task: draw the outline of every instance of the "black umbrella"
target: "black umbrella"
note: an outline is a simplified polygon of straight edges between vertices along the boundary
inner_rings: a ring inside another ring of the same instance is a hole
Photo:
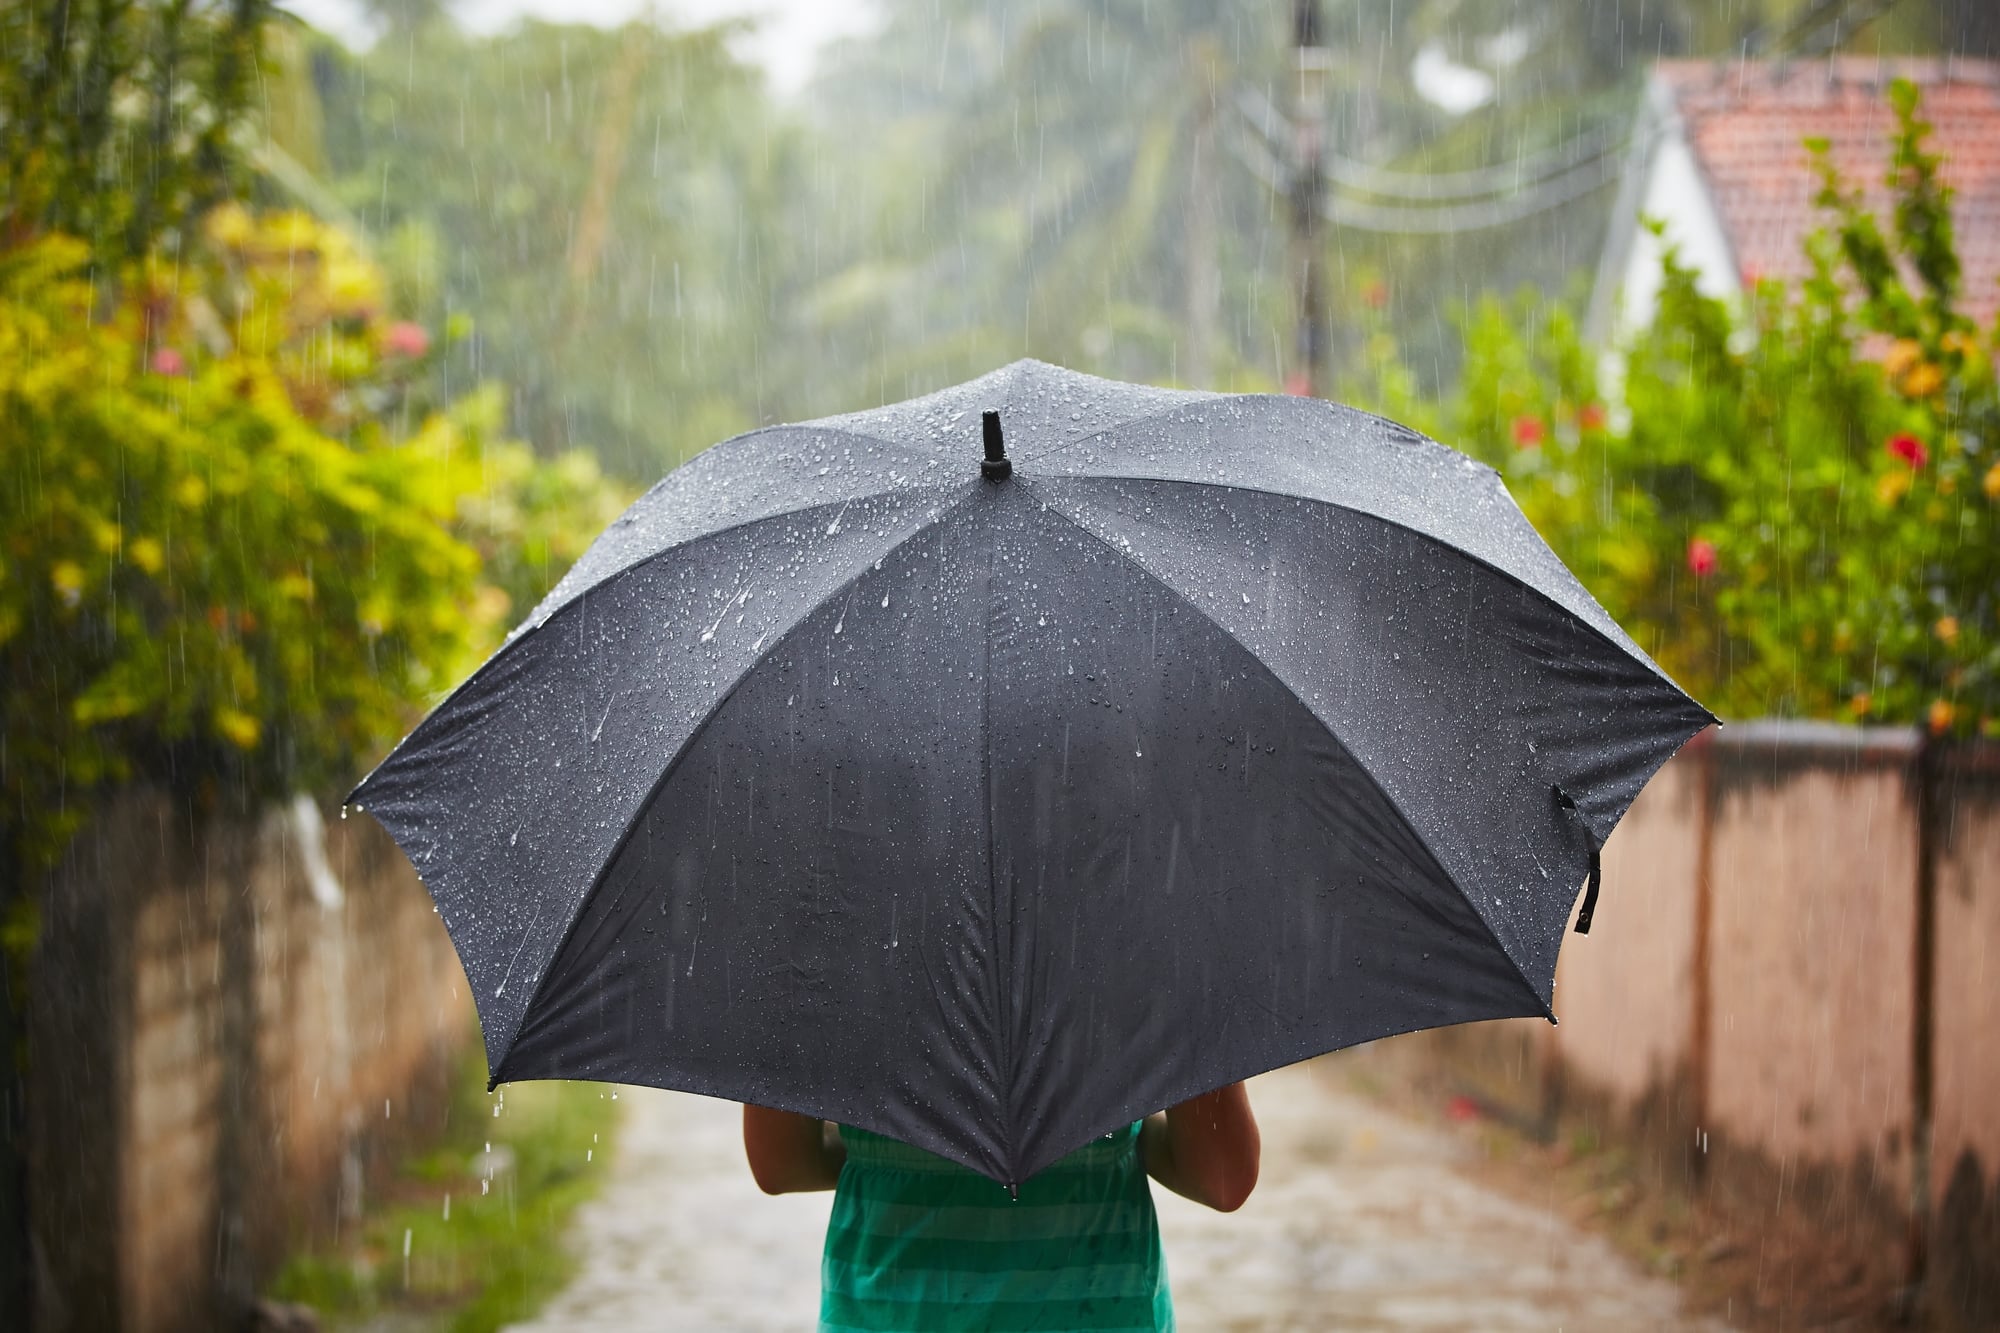
[[[1559,941],[1596,851],[1656,767],[1712,719],[1647,659],[1536,536],[1493,471],[1391,422],[1319,400],[1147,390],[1025,361],[951,390],[869,412],[753,431],[716,447],[665,478],[610,527],[501,649],[364,781],[353,797],[392,832],[433,894],[475,992],[493,1079],[586,1078],[662,1086],[799,1111],[876,1130],[1014,1183],[1113,1126],[1254,1073],[1390,1033],[1471,1020],[1549,1013]]]

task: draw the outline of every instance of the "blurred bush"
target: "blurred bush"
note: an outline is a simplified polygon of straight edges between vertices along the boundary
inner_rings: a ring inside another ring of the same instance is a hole
[[[37,57],[0,64],[9,181],[0,220],[0,848],[10,875],[56,856],[106,784],[145,779],[237,807],[299,789],[339,789],[497,642],[508,616],[525,611],[627,499],[581,454],[540,462],[525,445],[499,438],[500,398],[491,387],[440,402],[423,370],[465,323],[434,333],[389,312],[381,270],[341,231],[300,212],[253,212],[235,201],[247,185],[236,159],[244,68],[255,72],[264,5],[95,6],[58,40],[58,5],[9,7],[10,36]],[[104,122],[91,132],[21,119],[42,98]],[[141,140],[156,171],[122,173]]]
[[[1896,204],[1886,222],[1873,216],[1818,150],[1828,224],[1807,243],[1814,273],[1799,285],[1766,280],[1735,304],[1701,294],[1692,270],[1670,254],[1655,323],[1621,358],[1622,385],[1566,312],[1532,297],[1481,302],[1465,319],[1466,365],[1460,388],[1445,403],[1424,402],[1391,342],[1378,334],[1357,389],[1370,405],[1413,422],[1499,468],[1528,516],[1617,618],[1696,695],[1728,717],[1795,716],[1921,724],[1937,734],[2000,734],[2000,399],[1993,372],[1996,330],[1980,330],[1957,309],[1959,269],[1944,186],[1913,85],[1898,83],[1891,94],[1899,122],[1889,179]]]

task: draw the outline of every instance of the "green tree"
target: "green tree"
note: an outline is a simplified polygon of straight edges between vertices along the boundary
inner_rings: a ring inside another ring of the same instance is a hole
[[[827,212],[856,197],[886,201],[837,240],[829,275],[808,288],[806,318],[820,336],[859,360],[849,374],[893,393],[919,391],[1029,354],[1120,377],[1261,388],[1275,384],[1271,317],[1286,318],[1260,254],[1283,255],[1268,195],[1225,149],[1236,88],[1244,79],[1262,79],[1281,59],[1282,16],[1266,5],[1127,0],[1067,0],[1030,7],[966,0],[937,5],[909,0],[889,6],[882,40],[841,52],[815,91],[811,109],[838,132]]]
[[[302,213],[253,213],[232,200],[249,186],[236,146],[252,137],[243,82],[263,45],[265,12],[253,5],[205,8],[169,3],[7,11],[47,57],[0,66],[10,170],[0,261],[0,856],[10,896],[26,872],[57,854],[106,786],[135,779],[168,783],[210,807],[343,782],[497,638],[501,618],[535,598],[615,509],[618,497],[584,458],[539,466],[524,447],[501,439],[496,395],[437,398],[429,371],[442,358],[424,326],[392,317],[382,274],[347,235]],[[108,118],[94,136],[19,119],[38,100]],[[120,156],[141,140],[152,154],[121,194]],[[97,160],[63,156],[59,145],[98,144]]]
[[[172,0],[141,4],[131,0],[10,0],[0,7],[0,52],[8,69],[0,87],[0,233],[13,242],[42,230],[61,230],[87,240],[98,257],[138,258],[175,233],[183,221],[236,192],[243,182],[243,160],[235,135],[252,102],[266,24],[272,12],[268,0]]]
[[[470,315],[478,369],[511,385],[513,427],[548,451],[586,445],[627,475],[653,475],[703,447],[797,404],[771,331],[797,243],[785,227],[785,191],[796,166],[792,135],[771,113],[758,78],[727,51],[728,27],[674,33],[640,22],[615,31],[530,22],[496,37],[471,36],[414,8],[400,37],[358,57],[322,40],[315,54],[332,188],[369,228],[395,277],[398,301],[432,324]]]

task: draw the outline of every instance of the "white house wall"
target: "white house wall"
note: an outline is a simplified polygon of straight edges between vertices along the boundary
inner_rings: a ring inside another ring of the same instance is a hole
[[[1664,223],[1663,237],[1641,227],[1633,237],[1620,287],[1621,296],[1614,326],[1617,344],[1624,344],[1652,322],[1662,284],[1664,251],[1677,245],[1682,263],[1695,269],[1698,289],[1707,295],[1732,300],[1742,293],[1736,262],[1694,154],[1677,119],[1668,126],[1653,153],[1641,209],[1641,217]]]

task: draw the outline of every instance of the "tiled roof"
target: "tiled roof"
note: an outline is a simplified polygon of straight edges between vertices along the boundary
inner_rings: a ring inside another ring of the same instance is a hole
[[[1828,140],[1834,162],[1848,186],[1864,185],[1869,204],[1887,224],[1891,197],[1885,180],[1896,122],[1886,94],[1892,80],[1906,76],[1924,89],[1921,115],[1935,126],[1930,145],[1944,156],[1942,176],[1955,190],[1952,212],[1963,272],[1961,308],[1988,327],[2000,308],[2000,61],[1966,59],[1840,59],[1788,62],[1662,61],[1655,72],[1673,97],[1743,279],[1802,276],[1808,271],[1801,242],[1826,217],[1812,202],[1818,186],[1802,141],[1811,136]]]

